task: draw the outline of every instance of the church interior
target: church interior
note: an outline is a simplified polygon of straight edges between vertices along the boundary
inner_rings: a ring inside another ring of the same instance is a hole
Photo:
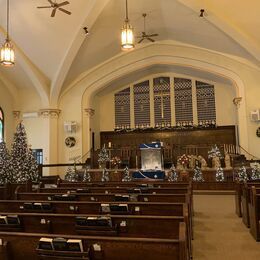
[[[139,260],[145,257],[150,260],[188,259],[201,260],[255,260],[260,258],[260,40],[259,1],[185,0],[0,0],[0,217],[0,260],[43,259]]]

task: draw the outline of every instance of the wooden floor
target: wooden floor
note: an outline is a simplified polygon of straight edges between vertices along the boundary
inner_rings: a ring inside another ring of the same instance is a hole
[[[234,202],[234,195],[194,195],[194,209],[195,213],[194,220],[194,230],[193,253],[193,260],[200,260],[260,260],[260,242],[256,242],[252,237],[247,229],[242,222],[242,220],[235,215]]]

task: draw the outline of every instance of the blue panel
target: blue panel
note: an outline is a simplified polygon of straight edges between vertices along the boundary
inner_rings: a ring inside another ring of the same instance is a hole
[[[159,142],[153,142],[155,143],[145,144],[140,144],[139,148],[142,149],[160,149],[161,147],[161,143]]]
[[[152,179],[156,180],[157,179],[164,180],[165,178],[165,172],[163,171],[136,171],[132,173],[132,178],[137,179]]]

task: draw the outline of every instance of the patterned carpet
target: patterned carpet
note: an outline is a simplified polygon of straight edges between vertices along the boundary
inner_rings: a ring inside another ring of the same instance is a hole
[[[236,216],[234,206],[234,195],[194,195],[194,209],[195,213],[194,220],[194,230],[193,253],[193,259],[196,260],[260,260],[260,242],[256,242],[251,235],[249,231],[242,222],[242,219]]]

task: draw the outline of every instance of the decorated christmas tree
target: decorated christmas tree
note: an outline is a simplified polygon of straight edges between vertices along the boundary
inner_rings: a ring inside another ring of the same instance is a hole
[[[4,184],[9,182],[9,179],[11,175],[12,169],[11,171],[10,164],[10,155],[6,147],[6,143],[4,142],[0,142],[0,184]]]
[[[247,182],[246,181],[248,180],[248,176],[247,175],[245,166],[241,166],[243,167],[240,167],[237,173],[237,177],[239,181]]]
[[[178,174],[174,165],[172,165],[172,168],[171,166],[170,171],[168,175],[168,181],[170,182],[174,182],[178,181]]]
[[[38,166],[36,161],[33,157],[32,152],[28,147],[27,141],[27,137],[25,129],[23,124],[19,123],[16,129],[16,133],[14,135],[14,140],[12,145],[11,154],[11,160],[10,169],[12,169],[12,174],[9,179],[9,182],[18,183],[23,183],[27,181],[27,180],[38,181],[39,177]]]
[[[216,180],[217,182],[221,182],[224,181],[224,175],[223,168],[219,167],[218,167],[216,171]]]
[[[102,171],[102,175],[101,180],[103,182],[108,182],[109,180],[109,173],[105,167]]]
[[[128,167],[126,166],[124,170],[124,174],[122,180],[124,182],[128,182],[132,180],[132,179],[130,175]]]
[[[78,175],[76,171],[74,170],[76,169],[74,166],[73,170],[71,167],[68,167],[68,168],[65,175],[65,180],[71,182],[77,182],[78,180]]]
[[[89,171],[90,170],[86,168],[84,171],[83,176],[83,182],[90,182],[91,180],[91,176]]]
[[[258,165],[256,164],[254,164],[252,168],[252,172],[251,179],[254,180],[259,180],[260,178],[260,169]]]
[[[202,175],[201,169],[200,169],[197,165],[194,169],[193,181],[202,182],[204,181],[204,179]]]
[[[101,168],[105,168],[106,166],[106,162],[109,162],[110,161],[108,152],[107,151],[105,147],[105,144],[98,155],[98,161]]]

